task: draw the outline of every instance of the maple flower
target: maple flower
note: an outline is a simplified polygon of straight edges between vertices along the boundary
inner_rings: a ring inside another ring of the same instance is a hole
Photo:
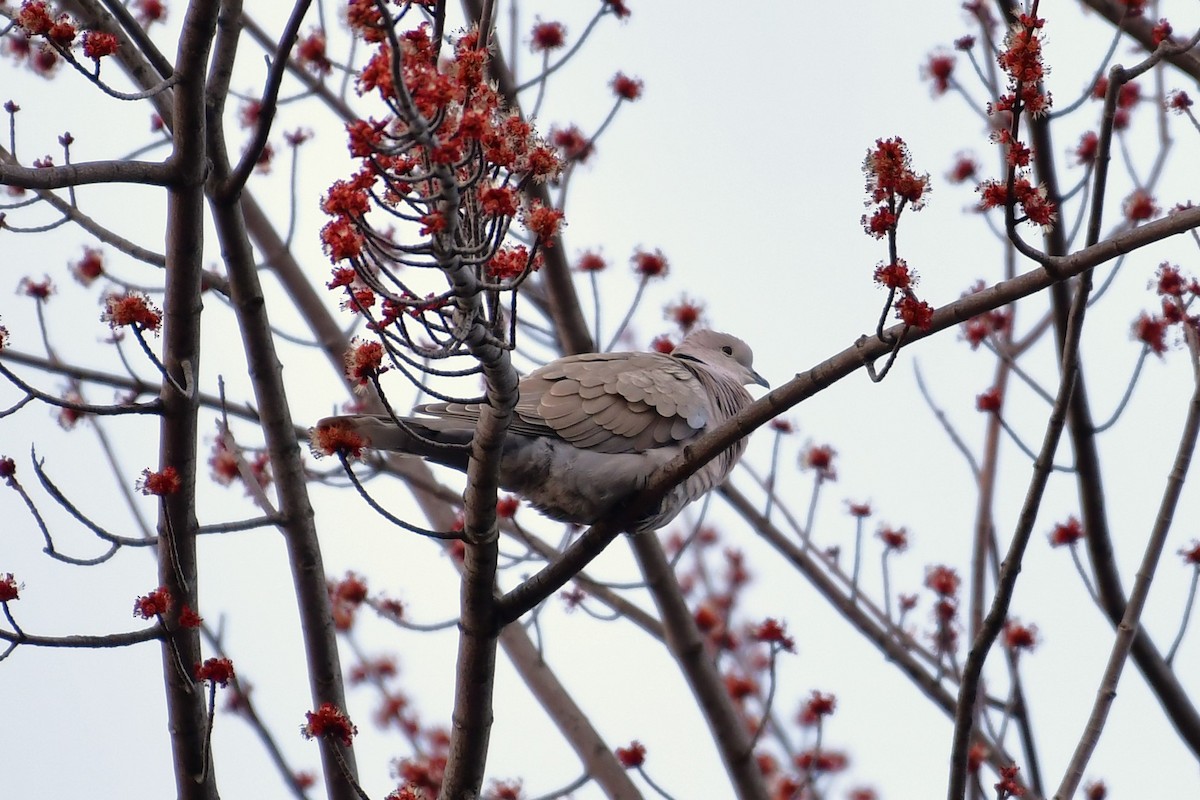
[[[1014,764],[1007,767],[1002,767],[1000,771],[1000,776],[1001,780],[995,784],[998,800],[1002,800],[1009,797],[1020,797],[1025,794],[1025,790],[1017,781],[1016,775],[1019,771],[1019,767]]]
[[[1002,405],[1002,397],[998,387],[994,387],[976,396],[976,406],[978,411],[986,413],[998,413]]]
[[[1183,90],[1177,90],[1169,93],[1166,103],[1167,108],[1177,113],[1185,113],[1193,104],[1193,102],[1188,94]]]
[[[669,269],[669,264],[661,250],[657,249],[651,253],[643,250],[636,250],[631,258],[634,267],[634,271],[644,279],[659,277],[664,277]]]
[[[865,518],[871,516],[872,512],[872,508],[869,502],[856,503],[851,501],[846,501],[847,510],[850,515],[857,518]]]
[[[812,445],[800,457],[800,467],[805,470],[812,469],[816,471],[818,480],[825,481],[835,481],[837,476],[836,468],[834,464],[834,459],[838,452],[829,445]]]
[[[28,36],[47,35],[54,23],[46,2],[42,0],[26,0],[22,5],[14,20],[17,26],[21,28]]]
[[[157,333],[162,323],[162,312],[151,304],[147,295],[133,291],[127,291],[123,293],[112,293],[105,298],[105,308],[100,317],[101,321],[106,322],[113,330],[126,326],[141,330],[148,330]]]
[[[904,140],[899,137],[885,139],[877,139],[874,147],[869,149],[863,163],[863,171],[866,176],[866,190],[872,202],[879,203],[892,197],[905,200],[915,209],[920,208],[929,187],[929,173],[917,174],[911,169],[911,156]]]
[[[331,703],[326,703],[321,705],[317,711],[306,712],[307,723],[301,727],[301,733],[308,739],[331,737],[339,739],[344,745],[349,746],[358,731],[344,712]]]
[[[844,771],[848,767],[849,761],[848,757],[840,751],[818,750],[809,749],[799,754],[794,758],[794,763],[797,768],[806,772],[821,773],[832,773]]]
[[[497,516],[504,519],[513,519],[520,506],[520,499],[513,495],[507,495],[497,500],[496,511]]]
[[[956,594],[961,583],[961,579],[953,568],[942,565],[938,565],[927,568],[924,585],[943,597],[951,597]]]
[[[2,351],[8,346],[10,335],[7,327],[0,325],[0,351]]]
[[[917,283],[918,279],[915,270],[910,270],[904,259],[898,259],[895,263],[885,264],[880,264],[875,268],[874,281],[885,288],[903,290],[909,289]]]
[[[1084,537],[1085,533],[1078,518],[1072,515],[1066,522],[1056,524],[1049,535],[1049,540],[1052,547],[1072,546]]]
[[[608,266],[603,257],[596,253],[591,251],[585,251],[580,257],[576,265],[576,269],[581,272],[599,272],[604,270]]]
[[[889,552],[903,552],[908,546],[909,542],[907,529],[902,527],[900,528],[884,527],[880,528],[877,534]]]
[[[43,281],[35,281],[28,277],[23,277],[19,283],[17,289],[18,293],[42,302],[48,300],[49,296],[55,293],[55,288],[53,283],[47,275]]]
[[[80,260],[71,264],[70,271],[77,281],[87,287],[104,273],[103,262],[103,253],[97,248],[84,248],[84,255]]]
[[[638,768],[644,765],[646,756],[646,747],[637,740],[633,740],[628,747],[620,747],[616,748],[615,753],[617,759],[622,766],[627,769]]]
[[[783,435],[789,435],[795,431],[795,427],[791,421],[782,417],[775,417],[768,424],[769,428],[778,434]]]
[[[1178,554],[1182,556],[1186,564],[1190,564],[1200,569],[1200,541],[1193,540],[1189,546],[1181,549]]]
[[[144,596],[138,597],[135,601],[132,614],[148,620],[153,617],[167,614],[172,606],[172,598],[169,591],[166,587],[160,587]]]
[[[557,234],[563,220],[564,212],[535,202],[531,206],[523,220],[525,227],[537,237],[539,243],[544,247],[552,247],[554,238]]]
[[[932,325],[933,307],[926,302],[919,300],[914,294],[907,293],[895,304],[896,310],[896,317],[906,325],[927,331]]]
[[[1156,292],[1161,296],[1182,297],[1187,289],[1187,284],[1179,268],[1167,262],[1162,262],[1156,272]]]
[[[797,719],[800,725],[810,727],[821,722],[822,718],[832,715],[836,707],[836,697],[832,694],[824,694],[814,689],[810,698],[802,707]]]
[[[165,4],[162,0],[136,0],[135,5],[137,12],[136,18],[143,27],[148,27],[151,23],[165,20],[167,14]]]
[[[564,129],[553,130],[551,134],[551,141],[562,153],[564,158],[569,161],[585,162],[594,151],[594,147],[590,139],[574,124]]]
[[[627,76],[622,72],[618,72],[609,83],[612,88],[615,95],[622,100],[630,101],[634,101],[640,98],[643,91],[644,84],[641,79],[632,78]]]
[[[506,216],[511,217],[516,215],[518,211],[518,196],[514,188],[505,186],[497,187],[484,185],[479,188],[477,194],[481,209],[490,216]]]
[[[989,755],[989,750],[986,745],[979,742],[972,744],[968,752],[967,768],[969,773],[976,774]]]
[[[235,677],[232,661],[227,658],[210,658],[202,663],[195,664],[194,675],[197,681],[210,681],[214,686],[218,684],[222,687],[227,687],[230,680]]]
[[[674,349],[676,345],[668,335],[661,335],[654,338],[650,344],[650,349],[656,352],[664,354],[670,354]]]
[[[750,637],[756,641],[772,645],[777,645],[782,649],[788,652],[795,652],[795,643],[793,638],[787,635],[785,625],[772,618],[768,618],[750,630]]]
[[[979,163],[969,154],[961,153],[955,157],[955,161],[950,170],[946,176],[947,180],[955,184],[959,184],[974,178],[979,168]]]
[[[1097,156],[1099,139],[1097,133],[1093,131],[1088,131],[1083,134],[1074,152],[1076,163],[1081,164],[1089,164],[1094,162]]]
[[[702,302],[689,299],[685,293],[677,302],[668,304],[664,308],[664,317],[676,323],[685,334],[692,330],[703,318],[705,306]]]
[[[340,454],[350,458],[360,458],[364,449],[368,446],[368,441],[360,434],[344,424],[334,422],[317,427],[310,432],[310,448],[313,454],[318,457]]]
[[[922,69],[922,76],[931,79],[933,83],[933,91],[935,95],[942,95],[949,89],[956,58],[949,53],[937,52],[930,55],[925,65]]]
[[[560,23],[555,21],[547,22],[539,21],[532,30],[530,47],[533,52],[547,52],[561,48],[565,45],[566,28]]]
[[[1127,220],[1134,223],[1148,220],[1158,215],[1161,209],[1156,205],[1152,196],[1142,189],[1137,189],[1123,201],[1122,210],[1124,215]]]
[[[136,483],[135,487],[145,495],[165,496],[178,492],[182,484],[176,468],[172,466],[168,466],[161,471],[154,472],[147,468],[142,471],[141,476]]]
[[[12,573],[6,573],[0,576],[0,602],[7,603],[7,602],[19,599],[19,595],[22,585],[17,583]]]
[[[308,69],[318,75],[326,75],[332,70],[332,64],[326,53],[326,37],[321,31],[317,30],[297,42],[295,51],[297,60]]]
[[[119,50],[119,41],[116,35],[101,31],[89,30],[84,32],[82,39],[82,47],[84,56],[95,61],[114,54]]]
[[[384,347],[379,341],[373,340],[366,341],[355,339],[344,357],[345,371],[346,377],[360,387],[364,387],[370,384],[370,379],[387,371],[388,367],[382,366],[382,361],[384,354]]]
[[[1135,338],[1140,341],[1153,352],[1161,357],[1167,348],[1166,339],[1167,321],[1163,318],[1149,315],[1143,312],[1133,325],[1133,333]]]
[[[514,247],[500,249],[485,265],[487,274],[490,278],[501,281],[515,279],[522,275],[527,268],[531,267],[535,270],[541,265],[540,257],[535,259],[531,266],[527,248],[523,245],[518,245]]]
[[[1003,629],[1004,641],[1006,647],[1013,651],[1032,650],[1038,645],[1037,625],[1024,625],[1012,618],[1005,622]]]
[[[203,620],[191,607],[185,604],[181,609],[178,620],[181,627],[186,628],[198,628],[202,624]]]
[[[609,12],[622,19],[630,16],[631,12],[625,4],[624,0],[604,0],[606,8]]]
[[[1169,21],[1164,18],[1158,21],[1152,28],[1151,37],[1152,44],[1156,47],[1164,41],[1170,38],[1173,32],[1173,29]]]
[[[1101,780],[1087,783],[1084,787],[1084,794],[1085,800],[1106,800],[1108,794],[1106,784]]]
[[[16,469],[15,461],[9,456],[0,457],[0,475],[10,487],[15,485],[16,481],[15,475]]]

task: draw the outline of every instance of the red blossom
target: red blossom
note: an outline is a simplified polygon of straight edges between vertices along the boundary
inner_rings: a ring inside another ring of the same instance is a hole
[[[1003,628],[1004,642],[1005,646],[1013,651],[1032,650],[1038,645],[1037,625],[1024,625],[1014,619],[1006,621]]]
[[[153,617],[165,615],[172,608],[172,597],[167,587],[160,587],[144,596],[138,597],[135,601],[132,614],[148,620]]]
[[[387,367],[382,366],[382,361],[384,354],[384,346],[378,341],[373,340],[367,341],[355,340],[350,348],[346,353],[344,359],[346,377],[352,382],[359,386],[366,386],[371,382],[371,378],[375,377],[387,371]]]
[[[1156,292],[1161,296],[1182,297],[1187,289],[1187,282],[1178,268],[1168,262],[1162,262],[1156,272]]]
[[[884,287],[890,289],[907,290],[916,284],[918,279],[915,271],[910,269],[903,259],[898,259],[896,263],[878,265],[874,274],[874,281]]]
[[[848,767],[849,761],[847,756],[843,753],[838,751],[818,750],[807,750],[795,756],[794,763],[797,768],[806,772],[821,773],[834,773],[843,771]]]
[[[1200,541],[1193,540],[1190,545],[1179,550],[1179,555],[1183,558],[1185,563],[1200,568]]]
[[[198,628],[202,624],[203,620],[191,607],[185,604],[181,609],[178,620],[181,627],[186,628]]]
[[[182,485],[182,481],[175,467],[168,466],[161,471],[155,473],[148,468],[144,469],[135,487],[145,495],[167,496],[179,491]]]
[[[999,413],[1002,403],[1002,396],[999,387],[994,387],[976,396],[976,406],[978,411],[986,413]]]
[[[987,746],[978,742],[972,744],[968,752],[967,769],[972,774],[977,774],[983,763],[987,760],[989,753]]]
[[[1072,515],[1066,522],[1056,524],[1049,535],[1049,540],[1052,547],[1072,546],[1084,537],[1085,533],[1078,518]]]
[[[623,0],[604,0],[607,11],[622,19],[629,17],[631,13]]]
[[[640,98],[643,91],[644,84],[641,79],[628,77],[624,73],[618,72],[609,83],[615,95],[622,100],[633,101]]]
[[[1168,20],[1164,19],[1160,19],[1153,27],[1151,33],[1151,42],[1156,47],[1164,41],[1169,40],[1174,30]]]
[[[81,259],[70,266],[70,271],[77,281],[87,287],[104,273],[103,254],[99,249],[91,248],[84,248],[84,253]]]
[[[930,54],[922,71],[923,76],[933,80],[933,91],[935,95],[942,95],[949,89],[956,59],[952,54],[941,52]]]
[[[137,12],[136,18],[144,27],[148,27],[153,22],[165,20],[166,16],[166,8],[163,0],[136,0],[135,5]]]
[[[17,583],[12,573],[6,573],[0,576],[0,602],[5,603],[19,599],[19,595],[22,585]]]
[[[105,309],[100,317],[101,321],[105,322],[114,330],[120,327],[132,327],[136,329],[157,332],[162,322],[162,312],[151,304],[147,296],[138,292],[128,291],[127,292],[110,294],[105,299]]]
[[[301,727],[302,734],[309,739],[331,737],[340,740],[345,746],[349,746],[358,731],[344,712],[331,703],[326,702],[316,711],[306,712],[307,723]]]
[[[787,635],[785,626],[774,618],[769,618],[750,630],[750,637],[756,641],[773,645],[778,645],[781,649],[794,653],[795,645],[794,639]]]
[[[689,299],[685,294],[677,302],[671,303],[664,307],[664,314],[665,318],[677,324],[685,335],[695,327],[703,318],[705,305],[701,302]]]
[[[953,597],[957,592],[961,583],[961,579],[953,568],[942,565],[937,565],[926,569],[925,586],[943,597]]]
[[[326,39],[324,34],[318,30],[310,33],[304,38],[297,42],[295,52],[298,61],[307,68],[318,75],[326,75],[332,70],[332,64],[326,54]]]
[[[628,747],[620,747],[616,748],[615,753],[617,759],[622,766],[627,769],[638,768],[644,765],[646,756],[646,748],[639,741],[633,740]]]
[[[768,424],[769,428],[778,434],[785,435],[789,435],[795,431],[793,423],[788,419],[781,417],[775,417]]]
[[[519,206],[517,192],[510,186],[495,187],[483,185],[479,189],[477,194],[481,209],[490,216],[506,216],[511,217],[517,214]]]
[[[366,438],[347,425],[338,421],[334,421],[317,427],[310,434],[310,448],[316,456],[341,454],[349,458],[360,458],[364,449],[369,445]]]
[[[533,28],[531,36],[531,49],[535,52],[546,52],[561,48],[565,45],[565,38],[566,32],[565,28],[561,23],[553,21],[549,22],[539,22]]]
[[[869,502],[857,503],[849,501],[846,502],[848,513],[852,516],[858,518],[864,518],[869,517],[872,513],[872,508]]]
[[[3,478],[8,486],[14,486],[16,480],[15,476],[16,468],[15,461],[9,456],[0,457],[0,478]]]
[[[540,255],[530,264],[529,252],[524,245],[518,245],[514,247],[500,249],[485,265],[487,274],[492,279],[501,281],[515,279],[522,275],[528,267],[536,270],[541,264]]]
[[[19,283],[17,289],[18,293],[37,300],[44,303],[55,291],[54,284],[47,275],[42,281],[35,281],[28,277],[23,277]]]
[[[1194,104],[1187,92],[1183,90],[1175,90],[1168,95],[1166,102],[1167,108],[1177,113],[1184,113]]]
[[[926,302],[919,300],[914,294],[906,293],[895,305],[897,318],[901,320],[905,325],[927,331],[932,325],[933,307]]]
[[[676,344],[668,335],[661,335],[654,338],[649,345],[650,349],[656,352],[664,354],[670,354],[674,349]]]
[[[979,166],[978,162],[974,158],[967,154],[959,154],[956,158],[954,163],[946,176],[947,180],[952,183],[957,184],[963,183],[976,177]]]
[[[1143,312],[1133,324],[1133,333],[1135,338],[1140,341],[1153,352],[1161,357],[1167,348],[1166,339],[1167,321],[1163,318],[1150,315]]]
[[[581,272],[599,272],[604,270],[608,266],[603,257],[596,253],[591,251],[585,251],[580,257],[576,265],[576,269]]]
[[[102,31],[91,30],[83,32],[82,47],[85,57],[95,60],[115,54],[119,48],[119,41],[116,35]]]
[[[1106,800],[1108,794],[1106,785],[1102,780],[1098,780],[1085,784],[1084,789],[1084,794],[1085,800]]]
[[[234,667],[231,660],[227,658],[209,658],[201,664],[196,664],[194,668],[194,674],[197,681],[210,681],[214,686],[218,684],[222,687],[227,687],[230,680],[235,677]]]
[[[564,216],[564,212],[535,202],[524,217],[523,222],[527,229],[537,237],[539,243],[544,247],[552,247],[554,238],[558,233]]]
[[[901,528],[881,527],[877,534],[889,552],[903,552],[908,546],[909,542],[907,529],[902,527]]]
[[[823,718],[832,715],[836,707],[836,697],[832,694],[826,694],[813,690],[810,698],[802,707],[797,720],[801,726],[810,727],[820,723]]]
[[[663,277],[668,273],[669,264],[661,250],[656,249],[652,252],[637,249],[631,258],[634,267],[634,271],[644,279]]]
[[[1002,767],[1000,771],[1000,776],[1001,780],[995,784],[995,788],[998,794],[998,800],[1002,800],[1009,797],[1020,797],[1025,794],[1025,790],[1018,781],[1016,776],[1019,771],[1019,767],[1014,764],[1007,767]]]
[[[513,519],[520,506],[520,499],[513,495],[507,495],[497,500],[496,511],[497,516],[503,519]]]
[[[1161,209],[1156,204],[1153,197],[1143,189],[1137,189],[1123,201],[1122,210],[1124,215],[1127,220],[1134,223],[1148,220],[1158,215]]]
[[[551,141],[563,154],[565,160],[584,163],[594,150],[594,146],[590,139],[575,125],[567,127],[569,128],[553,130],[551,134]]]
[[[803,470],[812,469],[816,471],[818,480],[825,481],[836,481],[837,474],[834,459],[838,452],[829,445],[813,446],[809,447],[801,456],[800,466]]]

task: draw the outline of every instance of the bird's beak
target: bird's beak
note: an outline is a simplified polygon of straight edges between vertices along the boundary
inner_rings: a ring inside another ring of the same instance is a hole
[[[751,373],[755,383],[769,390],[771,388],[769,383],[764,377],[760,375],[757,371],[751,370]]]

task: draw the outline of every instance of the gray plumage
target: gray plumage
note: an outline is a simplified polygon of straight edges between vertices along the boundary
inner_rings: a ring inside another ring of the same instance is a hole
[[[518,399],[501,456],[500,484],[554,519],[586,525],[600,521],[646,484],[650,475],[706,431],[724,422],[752,400],[743,385],[769,385],[753,368],[751,350],[744,342],[728,334],[704,330],[691,333],[670,353],[609,353],[568,356],[535,370],[520,381]],[[317,427],[346,426],[364,437],[373,449],[402,452],[465,471],[468,457],[467,449],[479,417],[478,404],[436,403],[414,409],[424,416],[405,418],[403,428],[385,415],[354,415],[323,418]],[[686,504],[723,482],[744,451],[745,441],[741,439],[665,496],[657,510],[635,524],[638,531],[655,530],[673,519]]]

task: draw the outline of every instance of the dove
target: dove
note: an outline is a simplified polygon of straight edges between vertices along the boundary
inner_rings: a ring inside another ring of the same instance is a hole
[[[499,484],[552,519],[587,526],[602,520],[647,484],[654,471],[680,453],[688,444],[731,417],[753,400],[744,385],[770,386],[753,368],[751,348],[733,335],[701,329],[688,335],[668,354],[656,352],[589,353],[564,357],[537,368],[519,381],[517,401],[501,453]],[[450,402],[421,405],[413,410],[422,416],[403,417],[400,425],[389,415],[344,415],[320,419],[312,435],[317,451],[349,430],[370,448],[412,455],[466,472],[470,444],[480,413],[480,405]],[[682,508],[725,480],[746,448],[742,438],[663,497],[658,507],[633,525],[633,532],[651,531],[666,525]]]

